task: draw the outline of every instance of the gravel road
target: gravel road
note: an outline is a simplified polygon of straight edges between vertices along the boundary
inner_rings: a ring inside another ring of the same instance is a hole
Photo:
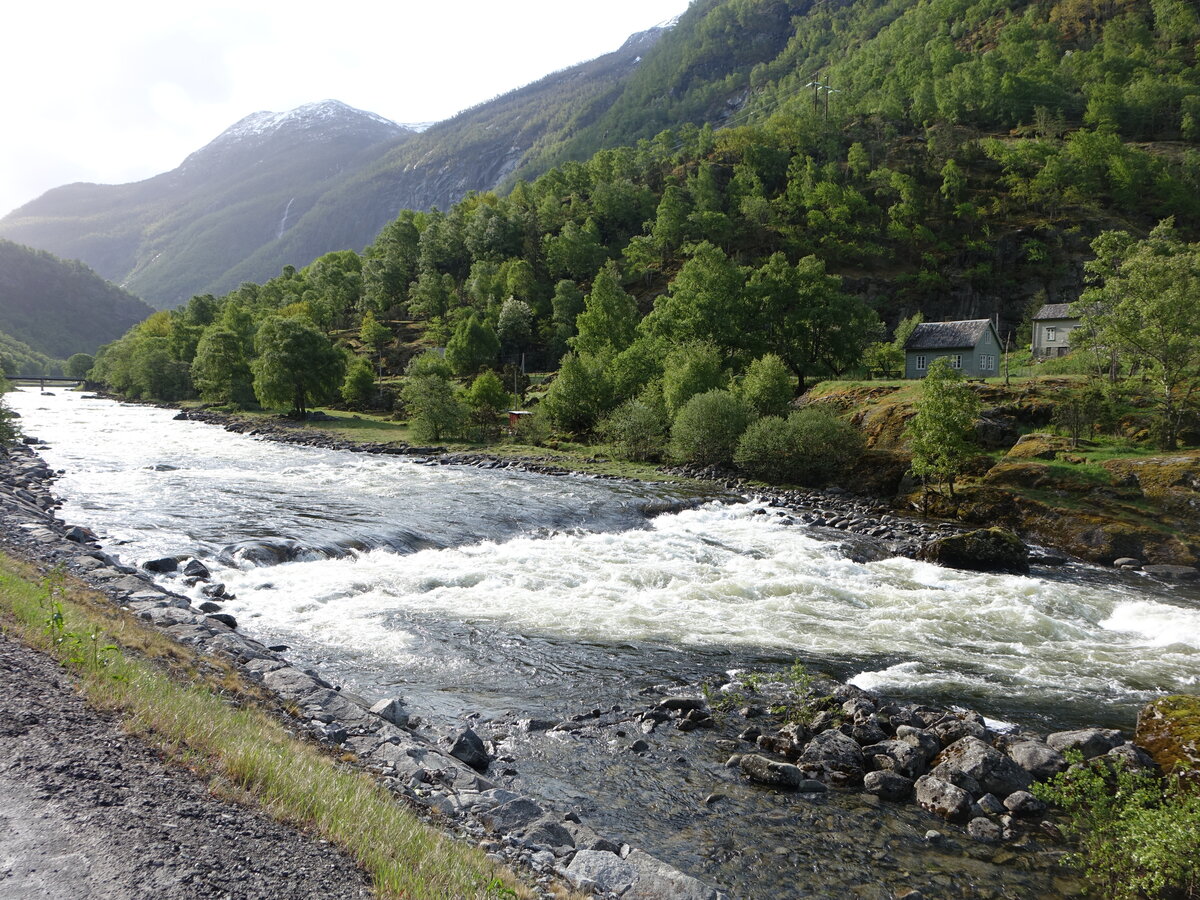
[[[48,658],[0,632],[0,900],[109,900],[211,898],[288,900],[372,897],[367,878],[348,858],[323,840],[280,824],[260,812],[214,798],[203,781],[181,768],[165,763],[155,751],[123,732],[115,719],[88,708],[72,687],[71,676]]]

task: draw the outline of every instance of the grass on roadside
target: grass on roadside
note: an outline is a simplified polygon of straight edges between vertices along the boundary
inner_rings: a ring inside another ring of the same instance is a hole
[[[112,607],[103,597],[56,573],[41,579],[33,568],[0,553],[0,624],[26,643],[53,654],[78,677],[80,689],[91,705],[119,713],[129,730],[213,780],[215,790],[252,797],[273,817],[314,831],[347,851],[372,877],[376,892],[383,897],[426,898],[530,898],[533,892],[510,873],[487,859],[482,851],[459,843],[422,822],[370,777],[330,758],[315,747],[290,735],[283,725],[252,702],[257,688],[242,681],[233,667],[193,656],[190,651]]]

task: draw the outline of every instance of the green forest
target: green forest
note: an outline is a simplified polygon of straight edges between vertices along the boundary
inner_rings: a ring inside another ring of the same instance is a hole
[[[393,409],[433,441],[496,428],[496,417],[528,384],[521,371],[553,373],[529,429],[606,437],[633,457],[662,451],[668,434],[686,459],[728,461],[732,448],[681,450],[673,426],[692,398],[712,393],[705,416],[733,421],[778,414],[815,379],[863,374],[866,348],[888,341],[901,320],[999,317],[1002,335],[1015,335],[1037,304],[1078,300],[1093,239],[1115,229],[1140,238],[1166,218],[1184,242],[1200,234],[1200,17],[1182,0],[862,0],[813,4],[763,0],[706,0],[694,4],[605,116],[547,154],[559,163],[504,192],[471,194],[444,211],[403,211],[361,252],[337,251],[266,281],[155,314],[99,353],[92,377],[131,397],[263,406],[299,412],[334,399],[361,408]]]

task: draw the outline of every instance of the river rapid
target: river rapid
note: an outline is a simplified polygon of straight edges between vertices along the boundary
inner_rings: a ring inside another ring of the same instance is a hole
[[[415,460],[265,442],[200,423],[172,421],[173,412],[63,392],[49,397],[27,388],[8,395],[25,431],[49,443],[42,456],[63,474],[56,484],[65,521],[90,527],[127,563],[181,553],[201,558],[235,598],[224,605],[245,631],[368,698],[400,695],[437,730],[472,721],[561,718],[592,709],[633,708],[649,687],[690,683],[733,669],[780,669],[797,661],[893,697],[972,707],[992,719],[1047,731],[1091,723],[1131,729],[1139,705],[1162,692],[1195,689],[1200,671],[1200,592],[1085,566],[1038,569],[1029,577],[965,573],[901,558],[855,564],[825,535],[785,523],[759,502],[715,503],[649,518],[646,510],[674,497],[671,487],[424,464]],[[723,754],[684,734],[655,739],[655,753],[630,755],[619,730],[586,747],[559,733],[502,740],[512,778],[527,792],[586,810],[589,820],[742,897],[823,897],[831,884],[911,884],[931,896],[1031,896],[1061,889],[1048,873],[982,857],[973,847],[932,851],[918,845],[932,820],[908,808],[866,827],[860,795],[800,803],[740,784],[722,768]],[[872,838],[844,839],[861,826],[875,829]],[[274,555],[246,550],[246,542],[263,541]],[[705,804],[714,789],[724,801]]]

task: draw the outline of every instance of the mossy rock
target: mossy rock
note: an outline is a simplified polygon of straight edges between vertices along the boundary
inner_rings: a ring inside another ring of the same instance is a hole
[[[954,568],[976,571],[995,571],[1025,574],[1029,572],[1028,548],[1013,532],[994,527],[940,538],[925,545],[920,552],[920,559]]]
[[[1190,451],[1161,456],[1131,459],[1116,459],[1103,462],[1103,467],[1112,473],[1115,482],[1125,484],[1136,484],[1144,495],[1154,500],[1165,509],[1179,514],[1200,523],[1200,452]]]
[[[1178,772],[1195,786],[1200,789],[1200,696],[1188,695],[1170,695],[1154,701],[1142,709],[1138,717],[1135,742],[1151,755],[1164,773]]]
[[[911,464],[911,455],[900,451],[888,450],[868,450],[858,460],[847,474],[844,480],[846,485],[853,488],[856,492],[885,497],[895,496]]]
[[[1062,437],[1043,433],[1032,433],[1021,436],[1016,443],[1007,451],[1006,459],[1039,459],[1052,460],[1056,459],[1059,453],[1071,451],[1070,441]]]

